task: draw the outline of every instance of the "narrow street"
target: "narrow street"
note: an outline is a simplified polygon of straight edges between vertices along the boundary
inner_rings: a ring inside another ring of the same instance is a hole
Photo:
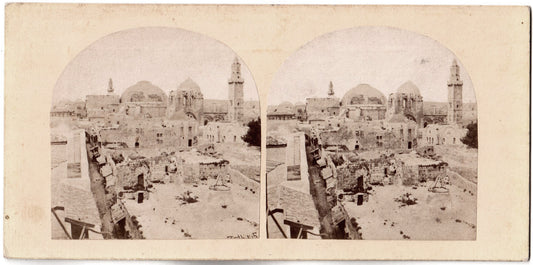
[[[103,176],[100,173],[98,167],[94,161],[92,161],[92,155],[90,151],[91,145],[87,143],[87,153],[89,168],[89,174],[91,181],[91,190],[93,194],[99,213],[102,224],[101,229],[104,239],[110,239],[114,238],[112,233],[113,231],[113,225],[111,215],[111,210],[106,204],[106,200],[104,180]]]
[[[314,161],[310,151],[314,148],[312,147],[314,146],[306,145],[306,154],[308,165],[309,178],[310,188],[310,193],[312,196],[317,210],[319,214],[319,219],[321,224],[320,231],[323,239],[331,239],[335,238],[335,228],[332,223],[331,210],[328,205],[326,195],[326,191],[325,182],[320,176],[320,170],[318,166]]]

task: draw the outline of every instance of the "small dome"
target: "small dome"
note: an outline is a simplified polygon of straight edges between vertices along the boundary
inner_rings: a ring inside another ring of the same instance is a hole
[[[121,98],[122,102],[167,102],[167,96],[165,92],[160,88],[154,85],[148,81],[140,81],[134,85],[127,88],[122,94]]]
[[[181,83],[178,87],[178,90],[182,90],[195,91],[199,92],[201,91],[199,85],[194,81],[190,78],[187,78],[186,80]]]
[[[386,100],[385,96],[380,91],[373,87],[367,84],[360,84],[346,92],[341,101],[343,106],[351,105],[372,104],[378,104],[382,105],[385,104]]]
[[[412,95],[420,95],[420,92],[418,88],[415,84],[410,81],[407,81],[398,88],[397,93],[402,93]]]
[[[285,101],[278,105],[278,109],[283,109],[281,108],[287,109],[291,109],[295,106],[293,104],[287,101]]]

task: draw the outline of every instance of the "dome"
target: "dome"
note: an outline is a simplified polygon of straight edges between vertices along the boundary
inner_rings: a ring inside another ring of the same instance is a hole
[[[411,95],[415,95],[419,96],[420,94],[420,92],[418,88],[415,84],[410,81],[407,81],[398,88],[397,93],[402,93]]]
[[[291,109],[295,106],[291,103],[286,101],[284,102],[283,102],[278,105],[278,109]]]
[[[178,90],[193,91],[201,92],[199,85],[194,81],[190,78],[188,78],[184,81],[178,86]]]
[[[385,104],[386,100],[385,96],[381,92],[375,88],[367,84],[360,84],[346,92],[341,101],[343,106],[351,105],[372,104],[378,104],[382,105]]]
[[[122,94],[121,101],[124,102],[167,102],[167,96],[165,92],[160,88],[147,81],[140,81],[134,85],[127,88]]]

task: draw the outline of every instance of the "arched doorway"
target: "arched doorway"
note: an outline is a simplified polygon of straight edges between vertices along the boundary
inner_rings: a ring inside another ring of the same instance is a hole
[[[144,190],[144,173],[142,173],[138,175],[137,182],[137,186],[140,188],[138,189]]]

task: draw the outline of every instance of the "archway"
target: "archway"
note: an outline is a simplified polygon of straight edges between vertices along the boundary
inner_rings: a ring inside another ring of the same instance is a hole
[[[138,175],[137,180],[137,185],[139,189],[144,190],[145,186],[144,185],[144,173],[142,173]]]

